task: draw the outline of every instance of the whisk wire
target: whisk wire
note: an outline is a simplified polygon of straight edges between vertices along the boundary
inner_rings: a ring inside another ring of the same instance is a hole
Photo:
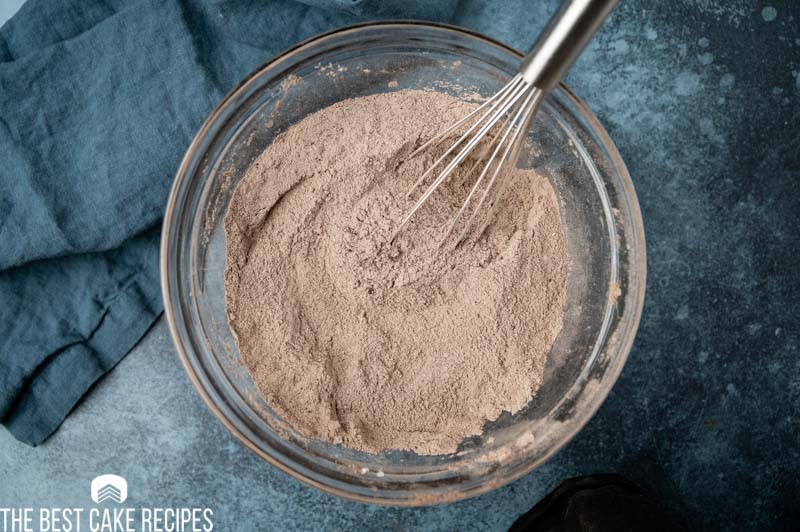
[[[460,146],[460,150],[447,164],[401,221],[391,237],[392,243],[412,217],[435,191],[501,120],[504,131],[493,136],[487,144],[487,150],[478,154],[476,161],[464,175],[469,178],[482,162],[484,155],[491,154],[440,244],[447,240],[480,188],[492,168],[493,172],[456,245],[462,242],[475,219],[495,187],[505,163],[516,165],[522,141],[521,133],[527,130],[546,93],[555,89],[564,75],[608,15],[616,6],[620,0],[565,0],[549,21],[529,52],[522,60],[518,73],[499,91],[468,114],[425,142],[411,153],[411,158],[448,137],[475,117],[480,116],[423,174],[409,190],[408,197]],[[483,234],[503,195],[508,179],[500,179],[501,184],[490,203],[490,212],[477,236]]]
[[[429,187],[423,197],[427,198],[452,172],[474,149],[483,139],[486,135],[514,105],[525,89],[524,83],[519,85],[503,103],[501,107],[492,116],[457,155],[444,169]]]
[[[523,82],[521,76],[517,76],[509,85],[510,89],[508,93],[501,95],[499,99],[492,103],[489,109],[452,144],[449,149],[432,164],[417,180],[410,188],[407,194],[408,198],[412,195],[414,191],[433,171],[442,162],[477,128],[489,117],[490,121],[495,118],[502,107],[509,97],[519,86]],[[410,158],[421,152],[423,148],[432,144],[429,141],[413,152],[409,157]],[[452,131],[456,128],[452,126],[445,131]]]
[[[508,113],[525,93],[532,87],[522,80],[514,86],[511,92],[497,102],[499,108],[495,110],[489,119],[436,178],[401,221],[389,241],[394,241],[396,237],[412,217],[452,172],[472,151],[501,118]],[[483,118],[475,124],[438,160],[434,163],[433,168],[459,145],[477,125],[481,124]],[[430,168],[415,185],[412,190],[430,173]]]
[[[498,92],[484,102],[478,107],[445,129],[439,132],[413,151],[408,158],[412,158],[423,151],[428,147],[437,143],[448,136],[451,132],[455,130],[461,125],[488,106],[492,105],[500,98],[507,93],[507,91],[521,79],[521,75],[517,74]]]
[[[528,129],[530,119],[534,115],[544,96],[542,91],[534,88],[528,95],[525,101],[514,118],[512,123],[506,132],[506,135],[513,130],[513,135],[497,165],[491,178],[478,203],[456,242],[457,245],[464,241],[472,224],[480,211],[493,188],[502,169],[504,163],[508,160],[511,165],[515,165],[522,139],[520,133]],[[520,116],[524,116],[523,120],[518,122]],[[483,232],[483,228],[478,235]]]
[[[482,235],[496,214],[500,203],[498,200],[503,197],[505,190],[508,185],[509,180],[501,180],[495,195],[494,199],[490,201],[488,208],[488,213],[475,235]],[[540,95],[535,99],[531,105],[531,111],[527,115],[520,131],[524,132],[528,130],[532,121],[543,101],[546,93],[543,90]],[[513,151],[508,158],[516,164],[519,154],[522,143],[521,141],[513,144]]]
[[[507,126],[486,163],[480,175],[472,187],[460,209],[451,222],[445,235],[441,242],[443,243],[448,239],[461,217],[467,209],[470,202],[488,173],[492,164],[509,136],[514,133],[501,158],[496,164],[494,173],[478,206],[464,229],[468,229],[481,206],[498,175],[513,145],[517,140],[520,129],[524,124],[525,120],[520,123],[520,118],[529,111],[528,107],[534,95],[539,91],[532,89],[522,104],[517,105],[515,114],[508,127]],[[464,236],[463,234],[456,243],[460,243]]]

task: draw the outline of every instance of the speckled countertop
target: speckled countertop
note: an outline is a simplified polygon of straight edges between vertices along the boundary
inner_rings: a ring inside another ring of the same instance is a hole
[[[798,351],[800,291],[800,5],[796,0],[760,2],[745,0],[627,0],[613,16],[566,81],[598,114],[625,158],[641,201],[648,245],[648,292],[640,330],[625,371],[603,407],[576,439],[539,470],[491,494],[449,505],[419,509],[381,508],[343,501],[308,488],[264,463],[234,441],[206,409],[183,372],[163,319],[120,365],[94,389],[51,439],[35,450],[0,432],[0,506],[86,505],[89,482],[98,473],[115,471],[129,479],[131,506],[212,506],[220,530],[293,529],[503,529],[564,478],[594,472],[620,472],[657,494],[692,530],[797,529],[800,515],[800,357]],[[454,23],[481,31],[489,17],[504,19],[511,35],[534,35],[556,3],[519,0],[499,2],[463,0],[465,14]],[[526,49],[527,41],[511,41],[514,46]]]

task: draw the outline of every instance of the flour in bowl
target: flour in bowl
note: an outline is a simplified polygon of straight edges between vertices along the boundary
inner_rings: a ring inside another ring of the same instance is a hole
[[[437,92],[402,91],[345,100],[312,114],[282,133],[257,159],[235,191],[225,221],[227,241],[226,300],[228,319],[243,359],[257,387],[270,406],[302,434],[368,452],[399,448],[427,455],[453,453],[464,438],[480,433],[485,422],[526,406],[542,381],[547,354],[562,325],[566,278],[566,255],[556,196],[547,179],[530,170],[513,170],[502,210],[481,236],[455,249],[437,250],[442,232],[466,196],[473,177],[465,177],[469,164],[463,165],[412,220],[392,245],[389,241],[396,224],[410,205],[404,194],[444,148],[409,159],[408,154],[419,144],[468,112],[474,105]]]

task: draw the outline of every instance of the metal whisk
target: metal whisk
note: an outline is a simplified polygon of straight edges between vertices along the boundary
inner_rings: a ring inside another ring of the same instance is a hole
[[[452,220],[442,242],[449,237],[487,176],[491,174],[479,200],[456,243],[462,242],[497,182],[506,163],[516,164],[523,138],[546,93],[555,88],[600,25],[620,0],[566,0],[553,16],[534,45],[522,61],[519,72],[498,92],[477,108],[427,141],[410,154],[411,158],[448,137],[455,131],[471,123],[452,145],[421,175],[408,192],[409,197],[459,146],[463,146],[441,171],[399,223],[391,239],[393,241],[414,215],[436,190],[491,132],[495,135],[487,139],[489,156],[485,163],[479,158],[469,170],[469,175],[482,165],[482,170],[458,212]]]

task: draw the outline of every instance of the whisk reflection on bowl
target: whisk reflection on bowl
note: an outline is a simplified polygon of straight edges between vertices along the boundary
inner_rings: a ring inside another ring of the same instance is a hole
[[[555,88],[595,32],[620,0],[566,0],[552,17],[539,38],[521,63],[520,71],[498,92],[474,110],[427,141],[410,154],[409,159],[439,143],[471,122],[469,126],[445,152],[421,175],[408,192],[408,197],[444,162],[463,144],[462,148],[445,166],[399,223],[391,238],[392,242],[436,190],[491,132],[487,153],[491,153],[485,162],[480,156],[468,172],[469,176],[482,165],[482,169],[461,207],[450,223],[440,245],[449,238],[483,184],[483,191],[478,202],[455,242],[456,246],[465,240],[473,223],[494,190],[496,194],[491,202],[493,208],[503,193],[495,188],[508,164],[515,167],[523,138],[547,92]]]

